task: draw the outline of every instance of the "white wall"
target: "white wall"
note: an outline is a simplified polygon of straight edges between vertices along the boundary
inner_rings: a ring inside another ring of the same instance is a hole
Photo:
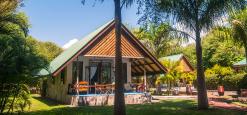
[[[54,99],[61,102],[69,104],[71,100],[70,96],[67,95],[68,91],[68,86],[72,81],[72,64],[69,64],[66,68],[65,80],[64,84],[61,79],[61,75],[60,73],[56,76],[53,77],[53,79],[49,76],[48,75],[47,86],[48,84],[47,91],[47,97]]]

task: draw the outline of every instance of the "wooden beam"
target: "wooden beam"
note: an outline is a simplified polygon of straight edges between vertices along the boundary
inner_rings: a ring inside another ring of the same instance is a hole
[[[132,66],[131,65],[131,70],[133,70],[136,74],[137,70]]]
[[[158,72],[150,65],[155,63],[148,63],[144,58],[143,62],[144,60],[144,64],[141,63],[140,61],[139,61],[143,66],[144,65],[144,69],[145,68],[148,68],[146,67],[145,66],[146,65],[148,65],[153,71],[154,72]]]
[[[136,61],[132,62],[135,63],[137,68],[138,68],[144,71],[142,67],[141,69],[139,64],[138,66],[138,62],[137,64]],[[145,68],[144,67],[144,69],[145,69]]]
[[[150,65],[152,64],[148,64],[148,65],[155,73],[155,69]],[[145,60],[144,58],[144,62],[147,63],[149,63]],[[153,62],[153,64],[154,64],[154,63]]]
[[[134,66],[132,67],[136,67],[140,70],[142,71],[138,71],[142,73],[143,73],[143,69],[141,68],[137,65],[136,64],[133,60],[134,63],[130,64]]]

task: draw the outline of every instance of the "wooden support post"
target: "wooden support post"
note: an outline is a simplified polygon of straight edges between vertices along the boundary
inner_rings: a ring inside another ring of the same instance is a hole
[[[146,94],[146,89],[147,83],[146,78],[147,80],[146,75],[146,70],[144,69],[143,68],[144,72],[144,91]]]
[[[76,69],[76,74],[77,72],[76,78],[77,76],[76,81],[76,92],[78,96],[79,94],[79,88],[78,90],[79,86],[79,63],[80,65],[79,60],[77,56]]]

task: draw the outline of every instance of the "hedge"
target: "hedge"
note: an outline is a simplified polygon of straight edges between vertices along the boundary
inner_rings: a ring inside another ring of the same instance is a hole
[[[242,88],[247,88],[247,76],[244,75],[246,74],[237,74],[233,75],[225,76],[222,81],[224,88],[224,89],[229,91],[230,90],[236,90],[236,91]],[[212,76],[207,76],[205,80],[206,80],[206,85],[208,90],[217,90],[219,78],[215,75],[210,75]]]

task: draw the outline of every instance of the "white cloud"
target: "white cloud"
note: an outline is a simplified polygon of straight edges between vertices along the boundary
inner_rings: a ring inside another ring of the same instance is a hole
[[[67,49],[68,48],[74,44],[79,41],[79,40],[75,38],[76,39],[73,39],[68,42],[64,45],[62,47],[63,49]]]

